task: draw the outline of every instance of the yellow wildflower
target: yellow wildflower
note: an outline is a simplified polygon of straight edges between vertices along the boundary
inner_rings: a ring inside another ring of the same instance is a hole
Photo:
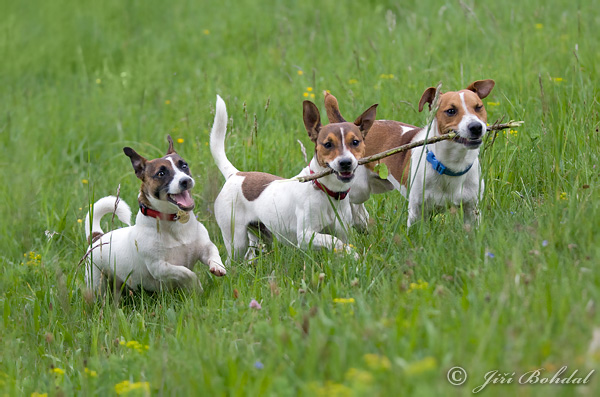
[[[419,374],[433,370],[437,368],[437,360],[433,357],[426,357],[421,360],[412,363],[408,365],[405,369],[405,373],[409,375],[415,375]]]
[[[347,304],[351,303],[355,303],[355,299],[353,298],[334,298],[333,301],[335,303]]]
[[[136,351],[140,353],[142,353],[148,350],[149,346],[148,345],[144,345],[137,341],[133,340],[127,342],[121,341],[120,342],[121,345],[125,345],[126,347]]]
[[[83,184],[87,184],[90,182],[86,179],[82,179],[81,182]]]
[[[356,79],[349,79],[348,82],[350,84],[354,84],[358,83],[358,80]]]
[[[490,101],[486,103],[488,104],[486,105],[491,106],[499,106],[500,104],[500,102],[493,102]]]
[[[57,367],[55,368],[54,368],[50,371],[58,375],[64,375],[65,373],[66,372],[62,369]]]
[[[311,98],[315,98],[315,94],[313,93],[311,93],[310,96]]]
[[[48,393],[44,393],[35,392],[31,393],[30,397],[48,397]]]
[[[322,386],[314,382],[308,385],[311,390],[310,394],[319,397],[349,397],[354,395],[352,391],[349,387],[342,384],[333,382],[329,380]]]
[[[389,370],[391,367],[391,363],[389,359],[385,356],[369,353],[371,354],[364,354],[363,358],[368,367],[373,370]]]
[[[102,80],[99,78],[96,79],[96,84],[101,84]]]
[[[77,223],[81,223],[80,224],[83,222],[82,219],[77,219]]]
[[[145,395],[150,395],[150,387],[149,382],[130,382],[126,380],[115,385],[115,391],[117,395],[122,395],[130,392],[136,390],[142,390]]]
[[[408,292],[410,293],[411,292],[415,290],[424,290],[428,288],[428,283],[423,281],[424,280],[419,279],[417,283],[410,283]]]
[[[180,144],[184,143],[184,139],[182,138],[178,138],[177,141],[177,143],[181,143]]]
[[[27,260],[24,264],[30,266],[37,266],[41,264],[41,260],[42,258],[41,254],[37,254],[37,253],[33,251],[29,251],[29,252],[24,254],[24,257],[28,259]]]
[[[311,87],[307,87],[306,91],[307,90],[309,92],[313,91],[313,88]]]
[[[165,100],[165,105],[170,105],[171,103],[171,101],[169,100]]]
[[[210,34],[210,30],[206,29],[204,29],[203,32],[203,34],[208,35]]]
[[[393,79],[394,77],[394,75],[392,74],[380,74],[379,78],[380,77],[382,79]]]
[[[89,368],[85,367],[84,370],[85,374],[89,376],[90,377],[97,377],[97,372],[94,370],[90,370]]]
[[[556,77],[552,78],[553,81],[557,83],[560,83],[564,81],[565,80],[561,77]]]
[[[297,74],[301,76],[301,74],[302,76],[304,72],[302,70],[298,70],[297,73]]]
[[[308,92],[304,92],[303,95],[304,97],[308,97],[309,95],[309,93]]]
[[[568,198],[567,193],[565,192],[561,192],[559,198],[561,200],[567,200]]]
[[[354,383],[367,384],[371,384],[374,378],[371,373],[367,371],[354,368],[349,368],[345,375],[345,379]]]
[[[543,29],[543,24],[539,23],[536,23],[535,26],[535,28],[539,30]]]

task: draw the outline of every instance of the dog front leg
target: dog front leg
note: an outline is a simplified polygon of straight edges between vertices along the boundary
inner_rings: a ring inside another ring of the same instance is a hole
[[[316,232],[308,230],[303,230],[298,233],[298,244],[301,249],[307,249],[312,242],[312,248],[316,250],[319,249],[325,249],[344,250],[345,245],[342,240],[334,236],[326,234]]]
[[[200,284],[195,273],[186,267],[182,266],[173,265],[163,260],[158,260],[148,265],[148,270],[152,277],[159,282],[166,285],[168,287],[188,287],[192,288],[197,286],[201,288]]]
[[[367,231],[368,227],[369,214],[364,205],[365,204],[352,204],[351,202],[350,206],[352,211],[352,221],[354,226],[359,232],[364,233]]]
[[[223,264],[221,259],[217,247],[211,242],[209,241],[201,247],[200,256],[200,261],[208,266],[211,273],[217,276],[223,276],[226,274],[226,270]]]
[[[480,223],[480,212],[478,207],[478,203],[475,201],[468,202],[463,202],[463,207],[464,219],[465,223],[473,226],[478,227]]]

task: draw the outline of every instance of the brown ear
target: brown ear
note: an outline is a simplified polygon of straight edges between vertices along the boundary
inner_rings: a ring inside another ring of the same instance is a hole
[[[466,89],[474,92],[478,95],[480,99],[483,99],[489,95],[495,85],[494,80],[489,79],[485,80],[479,80],[474,82],[469,85]]]
[[[166,154],[168,155],[171,154],[176,153],[174,149],[174,144],[171,136],[169,135],[167,135],[167,138],[169,145],[168,149]]]
[[[324,102],[327,115],[329,123],[335,123],[346,122],[346,121],[341,114],[339,110],[338,102],[335,96],[325,91],[325,97]]]
[[[314,142],[316,142],[319,132],[321,128],[320,114],[318,109],[315,104],[310,101],[303,101],[303,118],[306,129],[310,138]]]
[[[429,87],[429,88],[425,90],[420,100],[419,105],[419,111],[420,113],[423,109],[425,104],[428,103],[429,105],[429,110],[431,110],[431,106],[435,98],[436,92],[436,88],[434,87]]]
[[[374,104],[364,112],[355,120],[354,124],[358,126],[361,131],[364,139],[372,126],[375,120],[376,116],[376,109],[379,104]]]
[[[126,147],[122,149],[124,152],[130,159],[136,175],[139,179],[143,180],[143,175],[145,168],[146,163],[146,159],[138,154],[136,151],[129,147]]]

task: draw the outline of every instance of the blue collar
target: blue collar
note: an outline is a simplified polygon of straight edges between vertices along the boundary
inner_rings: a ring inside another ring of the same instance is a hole
[[[432,165],[433,169],[441,175],[456,176],[460,176],[466,174],[471,168],[473,164],[469,165],[465,170],[458,172],[451,171],[450,169],[445,166],[437,159],[432,151],[428,151],[426,158],[428,162]]]

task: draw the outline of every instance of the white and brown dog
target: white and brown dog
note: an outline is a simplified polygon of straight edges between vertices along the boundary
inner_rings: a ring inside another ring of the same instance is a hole
[[[169,149],[164,157],[148,161],[129,147],[122,149],[130,159],[136,175],[142,182],[138,199],[140,210],[137,215],[135,225],[115,230],[104,234],[100,226],[100,220],[105,215],[114,212],[121,221],[129,225],[131,211],[127,204],[113,196],[104,197],[94,204],[91,229],[89,213],[86,217],[86,236],[91,245],[88,253],[89,261],[86,273],[86,281],[89,288],[97,289],[110,285],[119,289],[124,282],[131,289],[142,288],[149,291],[179,287],[191,287],[200,286],[196,274],[191,270],[198,260],[209,266],[210,272],[220,277],[226,274],[217,248],[211,241],[205,227],[197,221],[192,211],[195,205],[190,192],[195,183],[187,163],[175,152],[172,139],[168,135]]]
[[[303,119],[308,134],[315,146],[315,153],[308,167],[304,168],[298,176],[308,175],[330,168],[334,173],[312,183],[293,181],[274,182],[284,178],[261,172],[239,172],[227,158],[224,147],[227,122],[226,103],[217,95],[215,119],[210,138],[211,152],[219,169],[227,180],[215,202],[215,215],[231,260],[240,260],[246,253],[246,259],[253,259],[254,251],[249,245],[255,246],[258,241],[255,231],[260,231],[264,237],[275,236],[280,240],[304,249],[310,246],[315,249],[330,248],[347,252],[353,251],[346,243],[346,226],[351,225],[352,217],[349,201],[345,199],[352,184],[359,160],[364,154],[364,137],[375,119],[377,105],[373,105],[352,123],[346,122],[322,126],[318,109],[311,101],[303,101]]]
[[[431,124],[423,128],[388,120],[376,120],[365,140],[365,156],[376,154],[402,145],[453,132],[457,133],[456,139],[430,144],[390,156],[381,160],[388,168],[389,174],[387,180],[381,179],[373,170],[376,163],[370,163],[356,171],[356,180],[350,195],[355,225],[360,229],[367,227],[368,214],[363,204],[371,195],[397,189],[407,196],[409,202],[407,227],[409,227],[422,216],[428,216],[433,210],[451,205],[462,206],[467,221],[478,220],[478,203],[483,193],[484,183],[480,176],[480,168],[478,160],[479,150],[486,127],[487,115],[482,99],[488,96],[496,83],[492,80],[480,80],[472,83],[466,89],[455,92],[439,93],[439,107]],[[326,95],[325,104],[330,122],[342,122],[343,118],[339,111],[337,100],[331,95]],[[423,94],[419,103],[419,112],[428,104],[430,109],[436,95],[436,88],[430,87]]]

